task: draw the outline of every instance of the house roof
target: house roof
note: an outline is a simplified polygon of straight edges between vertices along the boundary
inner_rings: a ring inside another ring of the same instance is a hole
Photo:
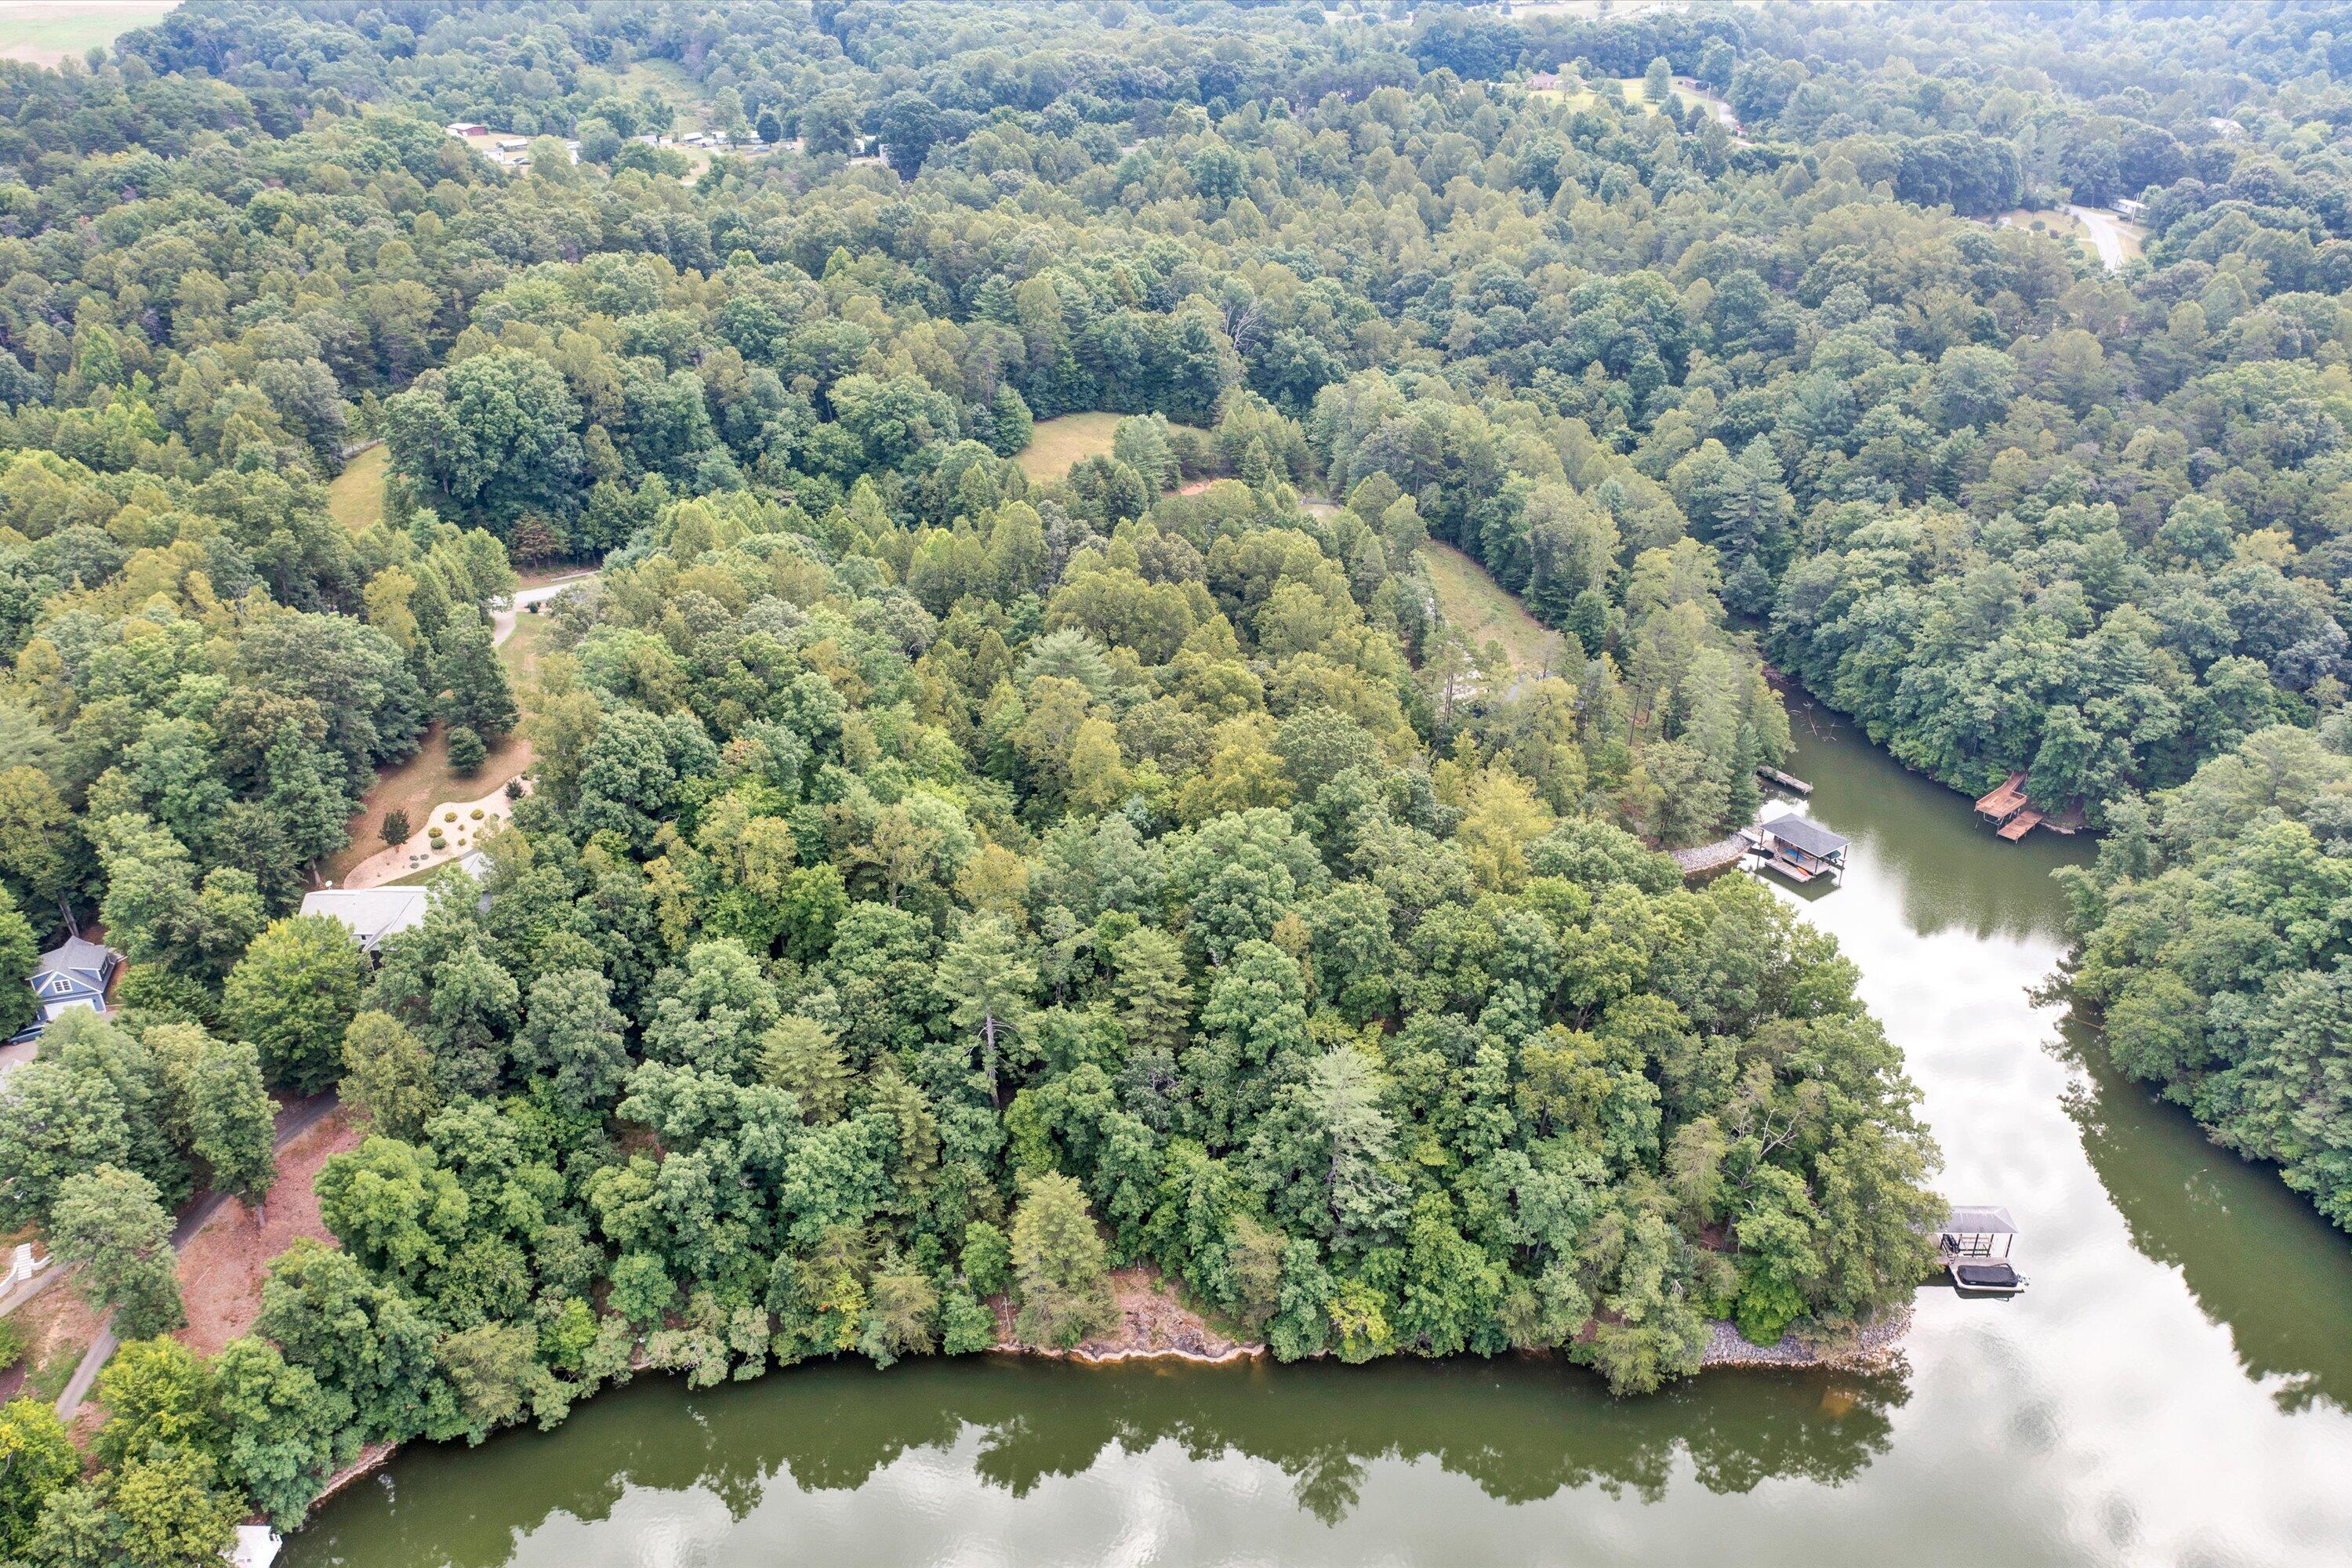
[[[112,951],[102,944],[78,936],[69,938],[42,954],[34,973],[72,972],[102,974],[114,957]]]
[[[2006,1208],[1985,1206],[1954,1207],[1941,1228],[1943,1234],[1958,1236],[2016,1235],[2017,1227]]]
[[[85,996],[102,1000],[110,973],[119,958],[110,949],[82,938],[73,936],[43,954],[26,979],[37,994],[47,999]]]
[[[1793,814],[1787,814],[1763,823],[1763,831],[1783,843],[1805,854],[1824,858],[1845,850],[1849,846],[1848,840],[1806,817]]]
[[[352,930],[362,951],[373,953],[384,938],[423,924],[429,906],[429,890],[419,887],[389,887],[365,889],[331,889],[306,894],[299,909],[303,915],[326,915],[340,921]]]

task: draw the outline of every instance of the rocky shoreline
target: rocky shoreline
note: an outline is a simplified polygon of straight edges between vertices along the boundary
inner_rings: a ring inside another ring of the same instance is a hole
[[[1895,1354],[1913,1321],[1912,1309],[1907,1305],[1862,1328],[1851,1338],[1830,1344],[1807,1344],[1791,1333],[1771,1345],[1758,1345],[1745,1338],[1731,1321],[1720,1320],[1711,1321],[1711,1338],[1701,1357],[1701,1370],[1725,1368],[1823,1368],[1861,1371],[1883,1365]]]

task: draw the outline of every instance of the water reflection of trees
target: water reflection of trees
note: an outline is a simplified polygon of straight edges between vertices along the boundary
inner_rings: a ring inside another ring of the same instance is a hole
[[[2093,1029],[2070,1019],[2053,1050],[2084,1075],[2064,1103],[2081,1131],[2085,1154],[2126,1225],[2134,1247],[2157,1263],[2178,1268],[2203,1313],[2230,1331],[2240,1365],[2253,1379],[2282,1379],[2273,1396],[2289,1413],[2318,1405],[2352,1410],[2352,1345],[2341,1332],[2341,1303],[2352,1300],[2352,1250],[2302,1197],[2284,1186],[2274,1167],[2246,1163],[2210,1142],[2184,1110],[2164,1104],[2116,1071]]]
[[[1112,1448],[1136,1454],[1167,1442],[1197,1460],[1238,1454],[1276,1466],[1290,1479],[1298,1507],[1331,1524],[1355,1509],[1372,1465],[1381,1460],[1433,1461],[1503,1502],[1534,1501],[1576,1488],[1663,1500],[1685,1454],[1698,1486],[1717,1493],[1742,1493],[1775,1478],[1837,1484],[1858,1475],[1888,1445],[1891,1413],[1909,1397],[1906,1374],[1721,1373],[1647,1401],[1613,1401],[1580,1371],[1545,1364],[1093,1369],[963,1363],[904,1365],[880,1375],[862,1364],[800,1368],[754,1384],[694,1395],[668,1381],[640,1384],[584,1406],[559,1434],[509,1434],[476,1451],[426,1449],[404,1457],[383,1481],[331,1502],[294,1544],[288,1565],[449,1563],[452,1568],[494,1568],[552,1515],[603,1521],[629,1489],[707,1489],[740,1521],[776,1485],[815,1490],[857,1489],[910,1451],[948,1450],[976,1431],[975,1478],[1020,1498],[1050,1478],[1081,1475]]]

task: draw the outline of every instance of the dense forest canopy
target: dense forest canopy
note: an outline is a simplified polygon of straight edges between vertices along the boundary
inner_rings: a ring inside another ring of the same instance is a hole
[[[818,1356],[970,1351],[1074,1342],[1104,1324],[1109,1268],[1135,1266],[1279,1357],[1556,1351],[1637,1392],[1696,1370],[1712,1325],[1833,1337],[1909,1297],[1939,1207],[1913,1089],[1832,946],[1747,879],[1687,889],[1664,855],[1746,823],[1790,740],[1767,657],[1922,772],[1967,789],[2025,769],[2034,796],[2116,829],[2082,900],[2087,997],[2109,1005],[2123,1057],[2343,1216],[2341,1030],[2311,990],[2337,941],[2295,910],[2332,899],[2352,512],[2347,6],[1707,7],[1599,19],[1197,4],[189,4],[81,65],[0,75],[0,982],[19,1025],[35,952],[88,920],[129,960],[112,1015],[62,1022],[0,1087],[0,1212],[44,1235],[134,1341],[104,1373],[91,1476],[45,1405],[1,1414],[0,1556],[39,1565],[206,1563],[248,1506],[290,1526],[361,1444],[542,1422],[640,1364],[716,1381]],[[386,771],[438,730],[452,763],[520,730],[536,762],[480,881],[446,873],[423,923],[363,957],[337,921],[294,912]],[[333,1238],[278,1260],[252,1331],[206,1361],[180,1346],[167,1215],[201,1184],[259,1196],[272,1180],[267,1087],[340,1092],[370,1132],[315,1184]],[[1517,669],[1434,613],[1430,547],[1462,549],[1561,636],[1551,663]],[[596,567],[548,612],[550,652],[518,689],[491,626],[522,569]],[[2063,208],[2140,203],[2144,251],[2112,270],[2064,235]],[[1115,434],[1062,472],[1023,466],[1044,420],[1116,416]],[[325,487],[381,441],[383,514],[346,525]],[[529,147],[492,158],[447,128],[473,123]]]

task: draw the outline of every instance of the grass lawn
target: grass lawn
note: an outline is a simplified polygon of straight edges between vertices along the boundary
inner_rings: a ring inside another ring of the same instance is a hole
[[[122,33],[154,23],[173,8],[178,0],[0,0],[0,58],[53,67],[66,58],[81,57],[89,48],[108,44]]]
[[[1090,412],[1065,416],[1035,423],[1032,441],[1015,458],[1032,481],[1043,481],[1061,478],[1078,463],[1095,455],[1109,456],[1116,426],[1125,416],[1101,412]]]
[[[331,515],[352,532],[360,532],[380,521],[383,515],[389,458],[387,446],[376,445],[359,454],[329,486],[328,501]]]
[[[1537,621],[1515,597],[1501,588],[1477,562],[1454,547],[1432,540],[1420,552],[1441,616],[1479,644],[1499,642],[1514,672],[1524,675],[1560,670],[1566,646],[1563,638]]]

